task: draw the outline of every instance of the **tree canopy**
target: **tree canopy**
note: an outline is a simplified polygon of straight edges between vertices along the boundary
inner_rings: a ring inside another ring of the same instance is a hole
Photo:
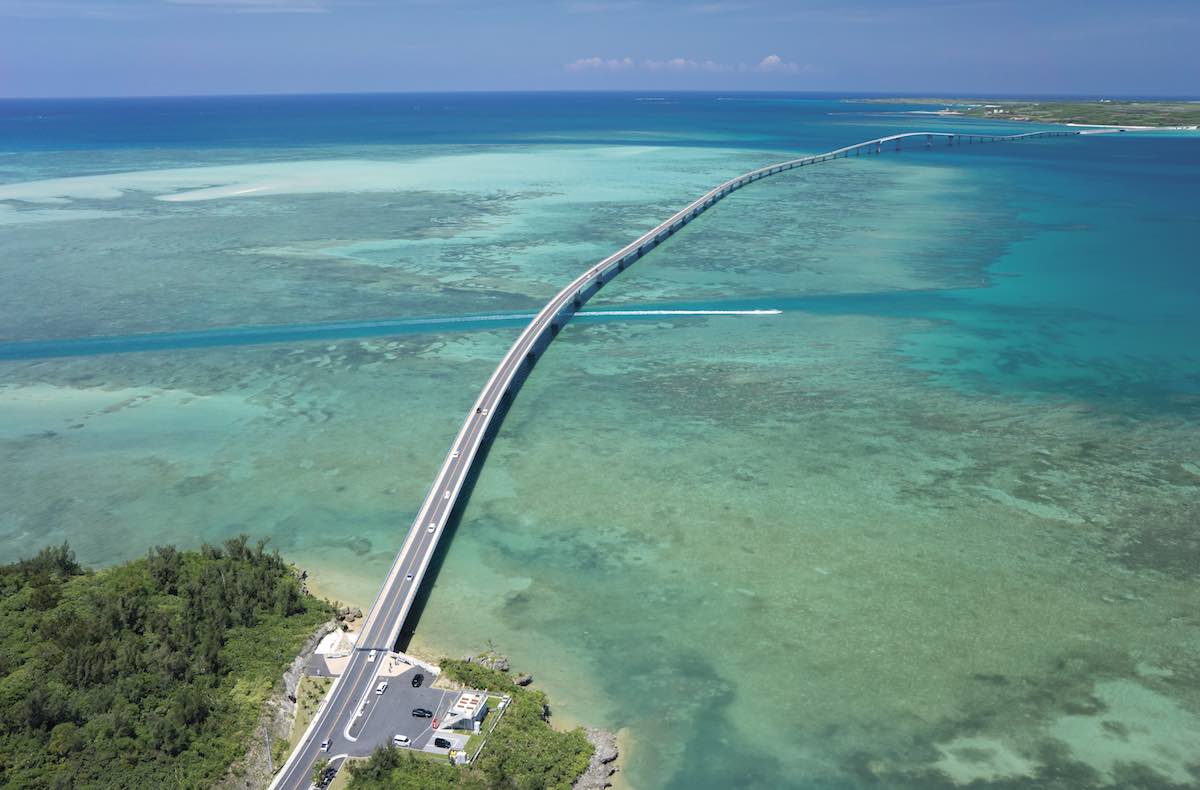
[[[43,549],[35,557],[0,567],[0,788],[110,787],[211,787],[245,751],[262,703],[309,633],[329,615],[328,606],[302,594],[298,580],[278,554],[242,536],[192,552],[159,545],[144,559],[96,573],[80,567],[68,545]]]

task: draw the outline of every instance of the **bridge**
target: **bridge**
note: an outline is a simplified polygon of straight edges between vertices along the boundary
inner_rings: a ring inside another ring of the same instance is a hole
[[[322,755],[321,742],[333,740],[330,756],[340,755],[337,741],[355,741],[350,728],[359,710],[373,690],[382,661],[373,661],[372,650],[384,654],[395,646],[442,535],[457,507],[465,500],[464,487],[482,452],[537,359],[575,312],[612,279],[732,192],[772,175],[841,158],[876,155],[914,143],[925,148],[941,147],[1078,135],[1081,131],[1041,131],[1007,136],[929,132],[904,133],[873,139],[824,153],[773,164],[737,176],[708,191],[663,222],[582,273],[558,293],[536,314],[501,360],[468,413],[364,621],[357,644],[342,675],[334,683],[296,748],[271,784],[272,790],[302,790],[310,787],[313,765]]]

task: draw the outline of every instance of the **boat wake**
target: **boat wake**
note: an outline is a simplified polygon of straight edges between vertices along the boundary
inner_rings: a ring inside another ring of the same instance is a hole
[[[535,313],[508,313],[502,314],[418,318],[221,328],[195,331],[67,338],[43,340],[0,342],[0,360],[20,360],[155,351],[379,337],[427,332],[452,328],[457,331],[491,329],[499,325],[523,325],[534,317]],[[631,310],[601,310],[576,313],[575,319],[611,320],[629,318],[732,316],[759,316],[781,314],[779,309],[730,310],[714,309],[637,309]]]

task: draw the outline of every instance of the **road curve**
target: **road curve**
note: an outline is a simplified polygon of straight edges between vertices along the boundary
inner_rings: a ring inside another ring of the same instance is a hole
[[[852,156],[878,154],[914,140],[932,148],[935,139],[950,145],[1010,141],[1035,138],[1079,135],[1080,131],[1046,131],[1004,136],[931,132],[906,133],[873,139],[817,155],[785,161],[745,173],[720,184],[626,246],[591,267],[555,295],[529,323],[500,362],[468,413],[366,618],[344,673],[336,680],[296,748],[270,786],[272,790],[301,790],[310,787],[313,765],[322,755],[320,743],[332,739],[330,754],[339,754],[357,710],[372,690],[382,661],[369,661],[370,650],[387,651],[395,645],[428,566],[498,411],[506,407],[539,355],[566,322],[604,284],[727,195],[755,181],[791,169]]]

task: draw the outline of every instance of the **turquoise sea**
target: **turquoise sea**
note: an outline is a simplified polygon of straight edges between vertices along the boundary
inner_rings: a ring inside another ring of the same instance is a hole
[[[456,656],[494,645],[552,696],[557,720],[619,729],[625,788],[1200,788],[1200,211],[1200,134],[1133,132],[893,153],[790,171],[739,191],[604,288],[588,311],[779,310],[778,314],[597,316],[572,322],[538,364],[506,419],[409,639],[414,652]],[[9,560],[66,539],[93,566],[140,556],[156,542],[193,546],[243,532],[267,537],[330,597],[369,603],[468,406],[528,315],[573,276],[719,182],[757,166],[904,130],[1013,133],[1042,127],[915,114],[921,107],[821,95],[561,93],[0,101],[0,556]]]

